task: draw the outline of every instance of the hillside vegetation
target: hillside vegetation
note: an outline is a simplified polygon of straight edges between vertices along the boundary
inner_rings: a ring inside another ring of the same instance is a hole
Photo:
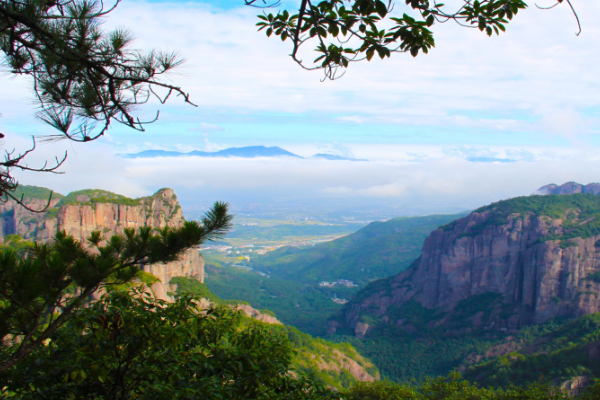
[[[533,214],[562,220],[562,231],[548,236],[544,240],[552,240],[559,239],[566,240],[578,237],[584,238],[600,235],[600,196],[593,194],[581,194],[563,195],[525,196],[490,204],[475,211],[476,212],[485,212],[490,211],[494,216],[489,220],[489,224],[500,225],[507,223],[509,215],[516,214],[523,216],[527,214]]]
[[[280,335],[288,339],[293,345],[295,352],[292,364],[295,370],[311,374],[327,386],[338,389],[347,388],[358,382],[357,375],[364,378],[379,379],[379,373],[376,367],[368,360],[359,354],[353,346],[347,343],[332,343],[320,338],[316,338],[293,327],[285,325],[266,324],[247,317],[245,317],[242,325],[259,324],[275,336]],[[223,300],[211,292],[206,285],[193,278],[177,277],[170,282],[176,284],[178,293],[190,293],[208,299],[214,304],[232,306],[241,302],[233,300]],[[268,309],[261,311],[269,313]]]
[[[484,332],[456,335],[449,334],[441,329],[410,333],[390,328],[361,339],[346,335],[332,336],[331,340],[347,341],[356,347],[360,353],[370,358],[379,369],[383,377],[399,382],[421,381],[428,377],[444,376],[455,369],[464,370],[465,378],[484,387],[506,387],[512,385],[524,386],[544,379],[559,384],[576,377],[600,379],[600,314],[591,314],[574,320],[553,321],[542,325],[527,327],[512,333]]]
[[[272,310],[281,321],[313,335],[321,336],[325,334],[327,317],[340,309],[341,305],[332,301],[332,297],[335,295],[341,298],[348,298],[352,295],[349,288],[324,288],[313,285],[303,284],[280,278],[260,275],[253,271],[220,265],[205,255],[206,283],[210,290],[223,299],[231,299],[242,300],[249,303],[258,308]]]
[[[20,200],[21,196],[26,203],[28,199],[37,199],[47,201],[50,197],[51,193],[53,199],[60,199],[64,198],[64,195],[54,192],[47,188],[29,185],[19,185],[16,190],[12,192],[13,196]]]
[[[70,193],[59,201],[56,207],[68,204],[84,204],[107,203],[136,206],[140,204],[140,199],[134,199],[104,190],[98,189],[84,189],[86,190],[75,191]]]
[[[513,384],[520,385],[536,381],[542,377],[557,382],[565,381],[575,377],[596,378],[600,379],[600,314],[596,313],[584,316],[575,320],[570,321],[556,322],[533,328],[525,328],[514,337],[510,337],[490,348],[490,354],[501,354],[496,358],[470,368],[465,373],[466,378],[486,386],[502,387]]]
[[[341,279],[347,279],[361,286],[375,279],[386,277],[406,269],[419,254],[425,237],[436,228],[462,216],[463,215],[438,215],[422,217],[402,217],[383,222],[374,222],[352,234],[329,242],[318,244],[311,248],[305,249],[285,247],[256,258],[252,260],[252,265],[255,269],[277,277],[297,282],[314,284],[323,281],[333,281]]]

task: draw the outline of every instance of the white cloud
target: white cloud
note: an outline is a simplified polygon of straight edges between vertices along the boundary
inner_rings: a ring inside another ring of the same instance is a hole
[[[216,124],[210,124],[205,122],[201,122],[201,123],[189,128],[189,130],[194,131],[206,133],[209,132],[218,132],[226,130],[223,127]]]
[[[361,162],[282,158],[262,159],[180,157],[152,159],[125,159],[112,155],[107,145],[100,143],[97,147],[80,146],[70,149],[69,162],[63,169],[67,176],[32,174],[18,174],[24,183],[50,187],[62,193],[85,188],[100,188],[131,196],[149,195],[162,187],[174,187],[178,193],[188,198],[229,200],[222,193],[235,197],[235,201],[244,203],[246,198],[259,198],[266,202],[276,202],[285,198],[321,199],[325,202],[333,198],[374,202],[383,199],[390,201],[413,201],[417,198],[438,202],[440,211],[444,205],[453,204],[465,209],[477,207],[503,198],[531,194],[538,188],[551,182],[560,183],[573,180],[586,183],[600,180],[596,172],[600,167],[600,157],[583,153],[556,153],[552,156],[545,154],[527,162],[518,161],[510,164],[486,163],[475,164],[464,159],[465,154],[489,154],[493,156],[516,154],[526,158],[531,152],[527,150],[496,152],[492,149],[468,149],[449,157],[431,157],[421,161],[409,161],[408,156],[402,160]],[[43,148],[31,165],[37,165],[42,156],[58,154],[61,144],[48,148]],[[431,149],[430,154],[442,154],[444,149]],[[415,153],[408,147],[407,154]],[[538,149],[538,154],[543,154],[543,149]]]
[[[267,38],[254,27],[256,10],[248,8],[219,12],[189,3],[149,3],[133,1],[122,4],[113,14],[110,25],[128,25],[137,33],[139,47],[177,48],[187,57],[187,65],[172,78],[191,91],[193,99],[201,106],[216,106],[246,112],[266,111],[287,113],[324,112],[337,114],[336,120],[347,123],[377,122],[433,126],[482,127],[501,130],[536,127],[515,117],[489,118],[473,117],[470,113],[509,113],[516,110],[536,114],[540,104],[558,108],[568,104],[573,110],[598,104],[597,96],[600,78],[588,68],[600,61],[595,49],[600,15],[600,3],[577,4],[585,31],[579,38],[572,34],[577,25],[566,8],[544,11],[532,8],[521,13],[508,27],[508,33],[489,39],[476,30],[465,29],[451,24],[436,25],[437,47],[428,55],[414,59],[404,54],[398,54],[387,60],[354,65],[342,80],[321,83],[319,73],[308,73],[295,65],[289,57],[290,44]],[[545,122],[541,120],[538,129],[545,129]]]
[[[488,38],[476,31],[447,24],[435,26],[437,47],[427,56],[412,57],[398,54],[389,59],[356,65],[338,82],[320,82],[320,72],[309,73],[296,66],[289,57],[290,45],[255,32],[255,9],[247,8],[223,11],[194,3],[172,3],[125,1],[112,13],[106,26],[127,26],[137,35],[137,48],[178,49],[187,59],[186,65],[169,78],[189,91],[199,108],[188,107],[175,97],[163,109],[157,126],[162,133],[142,134],[126,143],[117,131],[111,138],[83,146],[64,143],[39,147],[36,163],[69,149],[70,155],[64,167],[65,175],[23,174],[23,182],[55,188],[62,192],[94,186],[134,196],[150,193],[165,185],[208,196],[224,189],[240,192],[306,196],[342,196],[370,198],[403,198],[417,195],[448,199],[470,198],[473,205],[515,195],[528,194],[546,183],[576,180],[584,183],[600,180],[596,172],[600,166],[596,146],[576,141],[562,148],[542,147],[547,137],[577,137],[598,125],[592,110],[599,106],[600,77],[592,66],[600,64],[597,39],[600,35],[600,2],[579,2],[577,6],[585,32],[575,38],[576,22],[564,6],[547,12],[532,8],[520,14],[501,37]],[[245,140],[263,141],[262,130],[275,120],[283,124],[297,117],[310,128],[327,122],[340,127],[336,137],[309,138],[294,136],[282,129],[276,139],[294,143],[285,149],[305,156],[323,152],[376,160],[370,163],[330,162],[322,160],[226,160],[186,158],[155,160],[127,160],[114,156],[115,150],[130,152],[151,148],[218,150]],[[2,76],[0,131],[10,134],[4,148],[26,147],[29,141],[16,135],[51,131],[33,119],[34,104],[26,78],[10,79]],[[400,133],[419,126],[409,145],[382,136],[373,123],[396,125]],[[508,164],[470,163],[465,158],[478,156],[528,161]],[[353,137],[355,124],[371,135],[372,143]],[[231,124],[254,127],[230,137]],[[154,115],[157,102],[144,106],[142,114]],[[195,137],[194,144],[177,142],[185,134]],[[512,143],[527,135],[528,144]],[[433,140],[424,137],[437,132]]]

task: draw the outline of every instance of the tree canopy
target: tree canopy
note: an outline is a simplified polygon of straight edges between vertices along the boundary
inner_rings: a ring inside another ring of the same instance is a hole
[[[190,295],[183,295],[170,304],[155,298],[142,288],[111,292],[87,308],[78,310],[66,325],[52,335],[48,344],[37,349],[30,358],[0,378],[0,393],[15,395],[22,399],[190,399],[195,398],[218,399],[287,399],[292,400],[333,399],[335,394],[315,381],[292,372],[292,345],[287,339],[270,331],[258,323],[243,326],[241,314],[226,307],[204,309],[198,299]]]
[[[184,251],[205,241],[220,237],[230,226],[232,218],[225,203],[216,203],[201,222],[187,221],[179,228],[165,228],[154,231],[149,227],[140,228],[137,232],[132,229],[127,229],[124,236],[115,235],[105,240],[99,232],[93,232],[86,246],[63,232],[59,232],[50,244],[35,244],[27,256],[11,248],[0,250],[0,375],[24,359],[43,344],[54,332],[68,321],[72,313],[84,306],[92,293],[101,288],[108,288],[124,284],[138,276],[143,265],[177,260]]]
[[[113,122],[143,132],[145,124],[154,122],[159,116],[145,122],[135,115],[134,110],[154,97],[163,103],[172,95],[178,95],[187,103],[192,104],[188,94],[180,87],[167,82],[166,75],[183,62],[176,53],[153,50],[142,52],[131,49],[132,34],[128,30],[120,29],[106,32],[101,29],[102,19],[122,1],[116,0],[108,6],[101,0],[0,0],[0,49],[4,55],[2,63],[9,73],[31,77],[33,91],[39,107],[37,117],[57,130],[57,135],[42,137],[42,141],[66,139],[81,142],[91,141],[104,135]],[[56,172],[65,160],[65,156],[40,167],[29,167],[24,158],[35,149],[36,138],[32,148],[24,153],[7,152],[4,161],[0,162],[0,195],[13,197],[10,192],[19,185],[12,175],[14,169],[42,172]]]
[[[453,8],[436,0],[405,0],[401,2],[390,0],[302,0],[298,9],[280,11],[259,16],[258,28],[265,31],[266,35],[279,37],[283,42],[289,38],[292,43],[291,58],[305,69],[323,69],[327,79],[335,79],[341,76],[351,63],[372,59],[376,55],[382,58],[389,58],[394,53],[409,53],[415,57],[421,52],[427,54],[435,45],[433,26],[439,23],[454,22],[464,27],[477,29],[489,36],[498,35],[506,30],[506,26],[519,12],[529,6],[525,0],[462,0],[458,2],[461,6]],[[312,62],[303,60],[300,55],[300,48],[312,44],[317,56]],[[247,4],[259,7],[274,7],[279,5],[279,1],[270,4],[263,0],[246,0]],[[569,0],[558,0],[551,8],[564,2],[568,4],[579,23],[575,10]]]

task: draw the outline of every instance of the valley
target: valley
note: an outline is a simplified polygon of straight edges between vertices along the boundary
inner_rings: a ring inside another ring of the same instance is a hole
[[[213,248],[203,251],[206,265],[206,282],[210,289],[223,298],[234,298],[244,300],[259,307],[272,310],[283,321],[312,334],[324,335],[326,331],[326,319],[343,305],[359,290],[369,282],[406,269],[420,251],[420,245],[430,231],[455,219],[458,215],[443,216],[411,217],[396,218],[385,222],[374,222],[346,236],[333,239],[325,237],[307,239],[301,236],[291,240],[289,236],[281,238],[277,248],[261,254],[247,244],[237,249],[229,248],[219,251]],[[328,231],[332,228],[330,224],[321,226],[313,224],[310,229]],[[294,229],[294,224],[284,225],[286,233]],[[232,236],[242,236],[239,240],[254,240],[232,232]],[[277,225],[275,229],[267,227],[262,231],[277,231]]]
[[[174,264],[149,268],[143,281],[150,283],[157,296],[171,302],[179,293],[192,292],[212,304],[235,308],[296,343],[296,369],[314,373],[330,387],[348,388],[358,380],[370,381],[381,378],[404,383],[461,371],[465,378],[486,386],[504,388],[510,383],[528,385],[542,375],[565,388],[591,381],[600,374],[597,366],[600,337],[600,279],[600,257],[597,244],[600,240],[600,195],[570,186],[566,189],[555,185],[551,190],[573,192],[520,197],[487,205],[469,213],[398,218],[362,223],[302,218],[240,218],[225,238],[205,244]],[[64,229],[83,238],[99,227],[106,233],[144,224],[150,219],[165,226],[182,224],[183,218],[175,193],[164,188],[152,196],[134,200],[105,191],[89,190],[56,196],[45,214],[30,213],[9,202],[4,203],[2,233],[6,248],[26,249],[28,240],[48,240],[52,229]],[[49,192],[43,188],[21,187],[33,205],[42,202]],[[344,366],[352,365],[352,372],[343,372]],[[317,352],[323,359],[314,362]]]

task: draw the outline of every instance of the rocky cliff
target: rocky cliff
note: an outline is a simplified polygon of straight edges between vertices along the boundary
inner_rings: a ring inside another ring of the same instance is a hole
[[[151,226],[156,228],[180,226],[185,220],[173,189],[161,189],[151,196],[133,199],[102,190],[85,190],[71,193],[67,196],[54,195],[49,207],[44,213],[34,213],[27,210],[12,200],[0,204],[0,213],[2,220],[0,234],[2,238],[10,234],[18,234],[28,240],[44,242],[50,240],[58,230],[63,230],[84,243],[93,231],[100,231],[105,237],[123,233],[124,229]],[[149,266],[147,271],[158,277],[163,285],[167,285],[173,276],[192,276],[202,281],[204,277],[204,265],[202,257],[196,249],[189,249],[178,261],[165,264],[157,264]],[[31,193],[39,193],[43,188],[24,187],[23,191],[28,207],[38,210],[44,208],[48,197],[43,193],[37,196],[27,196]],[[159,297],[165,297],[169,287],[157,287],[156,290]]]
[[[513,199],[493,204],[432,232],[425,241],[421,255],[409,269],[395,276],[369,284],[328,324],[330,332],[352,329],[357,336],[367,335],[370,329],[390,325],[408,331],[416,331],[419,326],[437,327],[451,331],[466,332],[476,329],[511,331],[525,325],[541,323],[557,317],[576,317],[600,310],[600,196],[588,194],[577,194],[568,196],[533,196]]]

